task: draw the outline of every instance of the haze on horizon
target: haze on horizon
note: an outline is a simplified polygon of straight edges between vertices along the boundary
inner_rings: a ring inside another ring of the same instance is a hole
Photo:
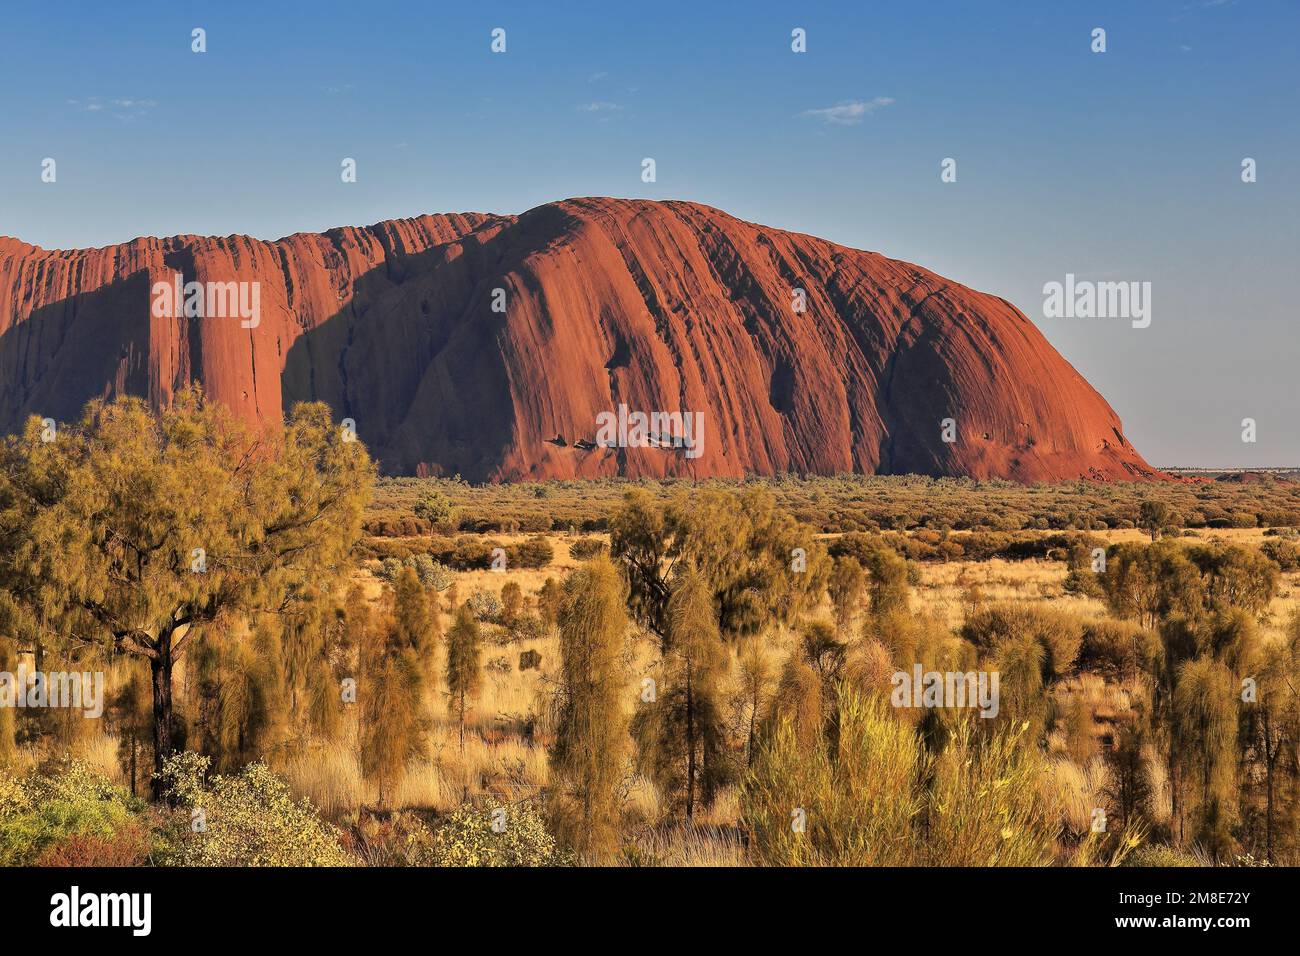
[[[903,3],[887,10],[756,2],[742,16],[673,1],[636,14],[581,2],[550,11],[497,3],[469,11],[395,2],[380,16],[355,5],[326,1],[307,13],[198,4],[183,10],[162,3],[87,10],[62,23],[35,4],[10,10],[1,55],[0,232],[49,249],[102,246],[145,235],[242,233],[264,238],[436,212],[516,213],[558,198],[599,195],[699,201],[738,217],[907,260],[1016,304],[1122,416],[1126,435],[1152,464],[1218,467],[1300,465],[1300,392],[1293,383],[1300,352],[1293,280],[1300,262],[1300,197],[1293,176],[1300,145],[1300,64],[1294,50],[1300,11],[1284,0],[1155,0],[1136,10],[1117,2],[1031,10],[1015,4]],[[1069,275],[1099,281],[1151,282],[1153,321],[1143,330],[1122,319],[1047,319],[1042,286]],[[58,160],[58,183],[39,180],[44,156]],[[357,183],[339,181],[342,158],[357,159]],[[207,30],[207,53],[190,52],[192,28]],[[792,54],[790,31],[807,29],[807,53]],[[508,31],[505,54],[488,49],[494,27]],[[1258,442],[1241,442],[1242,418],[1258,422]],[[940,162],[956,159],[957,182],[940,182]],[[1106,53],[1089,50],[1094,27],[1107,30]],[[1240,181],[1244,157],[1257,161],[1258,182]],[[641,182],[642,158],[656,159],[656,183]]]

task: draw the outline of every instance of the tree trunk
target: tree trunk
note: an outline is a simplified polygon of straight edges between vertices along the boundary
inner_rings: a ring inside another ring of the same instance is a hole
[[[160,777],[164,759],[172,753],[171,735],[172,719],[172,642],[170,633],[160,634],[157,647],[158,653],[156,657],[150,658],[153,708],[154,775],[151,781],[151,793],[153,801],[161,801],[163,782]]]
[[[754,747],[756,728],[756,718],[758,707],[757,695],[756,694],[751,710],[746,748],[747,758],[747,767],[752,767],[754,755]]]
[[[696,759],[695,746],[695,736],[693,702],[693,694],[690,671],[688,666],[686,685],[687,748],[688,746],[686,817],[688,822],[693,819]]]
[[[1266,837],[1265,860],[1271,863],[1273,854],[1274,800],[1274,772],[1277,752],[1270,750],[1270,744],[1271,730],[1267,710],[1263,717],[1263,747],[1266,770]]]
[[[1182,846],[1184,842],[1184,833],[1181,794],[1181,778],[1176,745],[1171,739],[1169,751],[1171,806],[1173,821],[1176,826],[1176,845]]]
[[[458,714],[459,720],[459,742],[460,752],[464,755],[465,729],[466,693],[462,691],[459,698]]]
[[[1266,772],[1267,779],[1266,816],[1266,837],[1265,860],[1273,863],[1274,797],[1274,777],[1272,761],[1269,761],[1268,768]]]

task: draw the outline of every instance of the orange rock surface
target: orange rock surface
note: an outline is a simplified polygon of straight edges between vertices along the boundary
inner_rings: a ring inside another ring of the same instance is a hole
[[[13,431],[31,413],[68,421],[89,398],[132,392],[162,406],[191,379],[250,421],[275,421],[297,400],[323,399],[356,428],[387,473],[460,475],[475,481],[607,476],[902,473],[1036,480],[1161,478],[1126,440],[1116,413],[1013,305],[904,262],[744,221],[695,203],[590,198],[550,203],[518,216],[436,215],[264,241],[239,236],[147,238],[100,249],[49,251],[0,237],[0,426]],[[622,404],[632,410],[703,412],[704,444],[698,458],[664,448],[573,448],[575,440],[595,441],[598,415]],[[260,312],[256,328],[243,327],[238,317],[153,317],[151,289],[180,272],[186,282],[259,282]],[[954,419],[956,441],[944,442],[941,421]],[[807,308],[794,307],[800,288]]]

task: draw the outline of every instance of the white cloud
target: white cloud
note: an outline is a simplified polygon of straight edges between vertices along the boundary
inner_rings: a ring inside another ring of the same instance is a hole
[[[577,107],[578,111],[597,113],[618,111],[624,108],[620,105],[615,103],[604,101],[594,101],[586,104],[582,104]]]
[[[882,108],[893,105],[896,101],[891,97],[879,96],[869,100],[857,100],[845,101],[830,107],[806,110],[800,115],[816,118],[828,123],[839,125],[854,125],[860,123],[862,119]]]
[[[106,101],[99,96],[92,96],[85,100],[69,99],[68,103],[79,111],[95,113],[110,111],[114,117],[124,120],[131,120],[145,115],[158,105],[156,101],[148,99],[126,98],[114,98]]]

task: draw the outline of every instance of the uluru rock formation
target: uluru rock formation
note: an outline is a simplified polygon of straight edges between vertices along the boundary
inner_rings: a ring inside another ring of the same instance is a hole
[[[265,241],[240,236],[147,238],[100,249],[49,251],[0,237],[0,428],[15,431],[31,413],[68,421],[89,398],[132,392],[162,406],[191,379],[250,421],[274,421],[297,400],[323,400],[349,419],[387,473],[461,475],[472,480],[521,480],[589,476],[900,473],[1036,480],[1161,478],[1125,439],[1117,414],[1014,306],[907,263],[807,236],[754,225],[696,203],[589,198],[550,203],[518,216],[437,215]],[[665,448],[605,447],[597,441],[597,416],[624,405],[630,410],[702,413],[704,441],[698,458]],[[254,328],[234,317],[154,317],[153,288],[180,273],[186,283],[259,282],[260,313]],[[944,440],[942,420],[952,418],[951,443]]]

